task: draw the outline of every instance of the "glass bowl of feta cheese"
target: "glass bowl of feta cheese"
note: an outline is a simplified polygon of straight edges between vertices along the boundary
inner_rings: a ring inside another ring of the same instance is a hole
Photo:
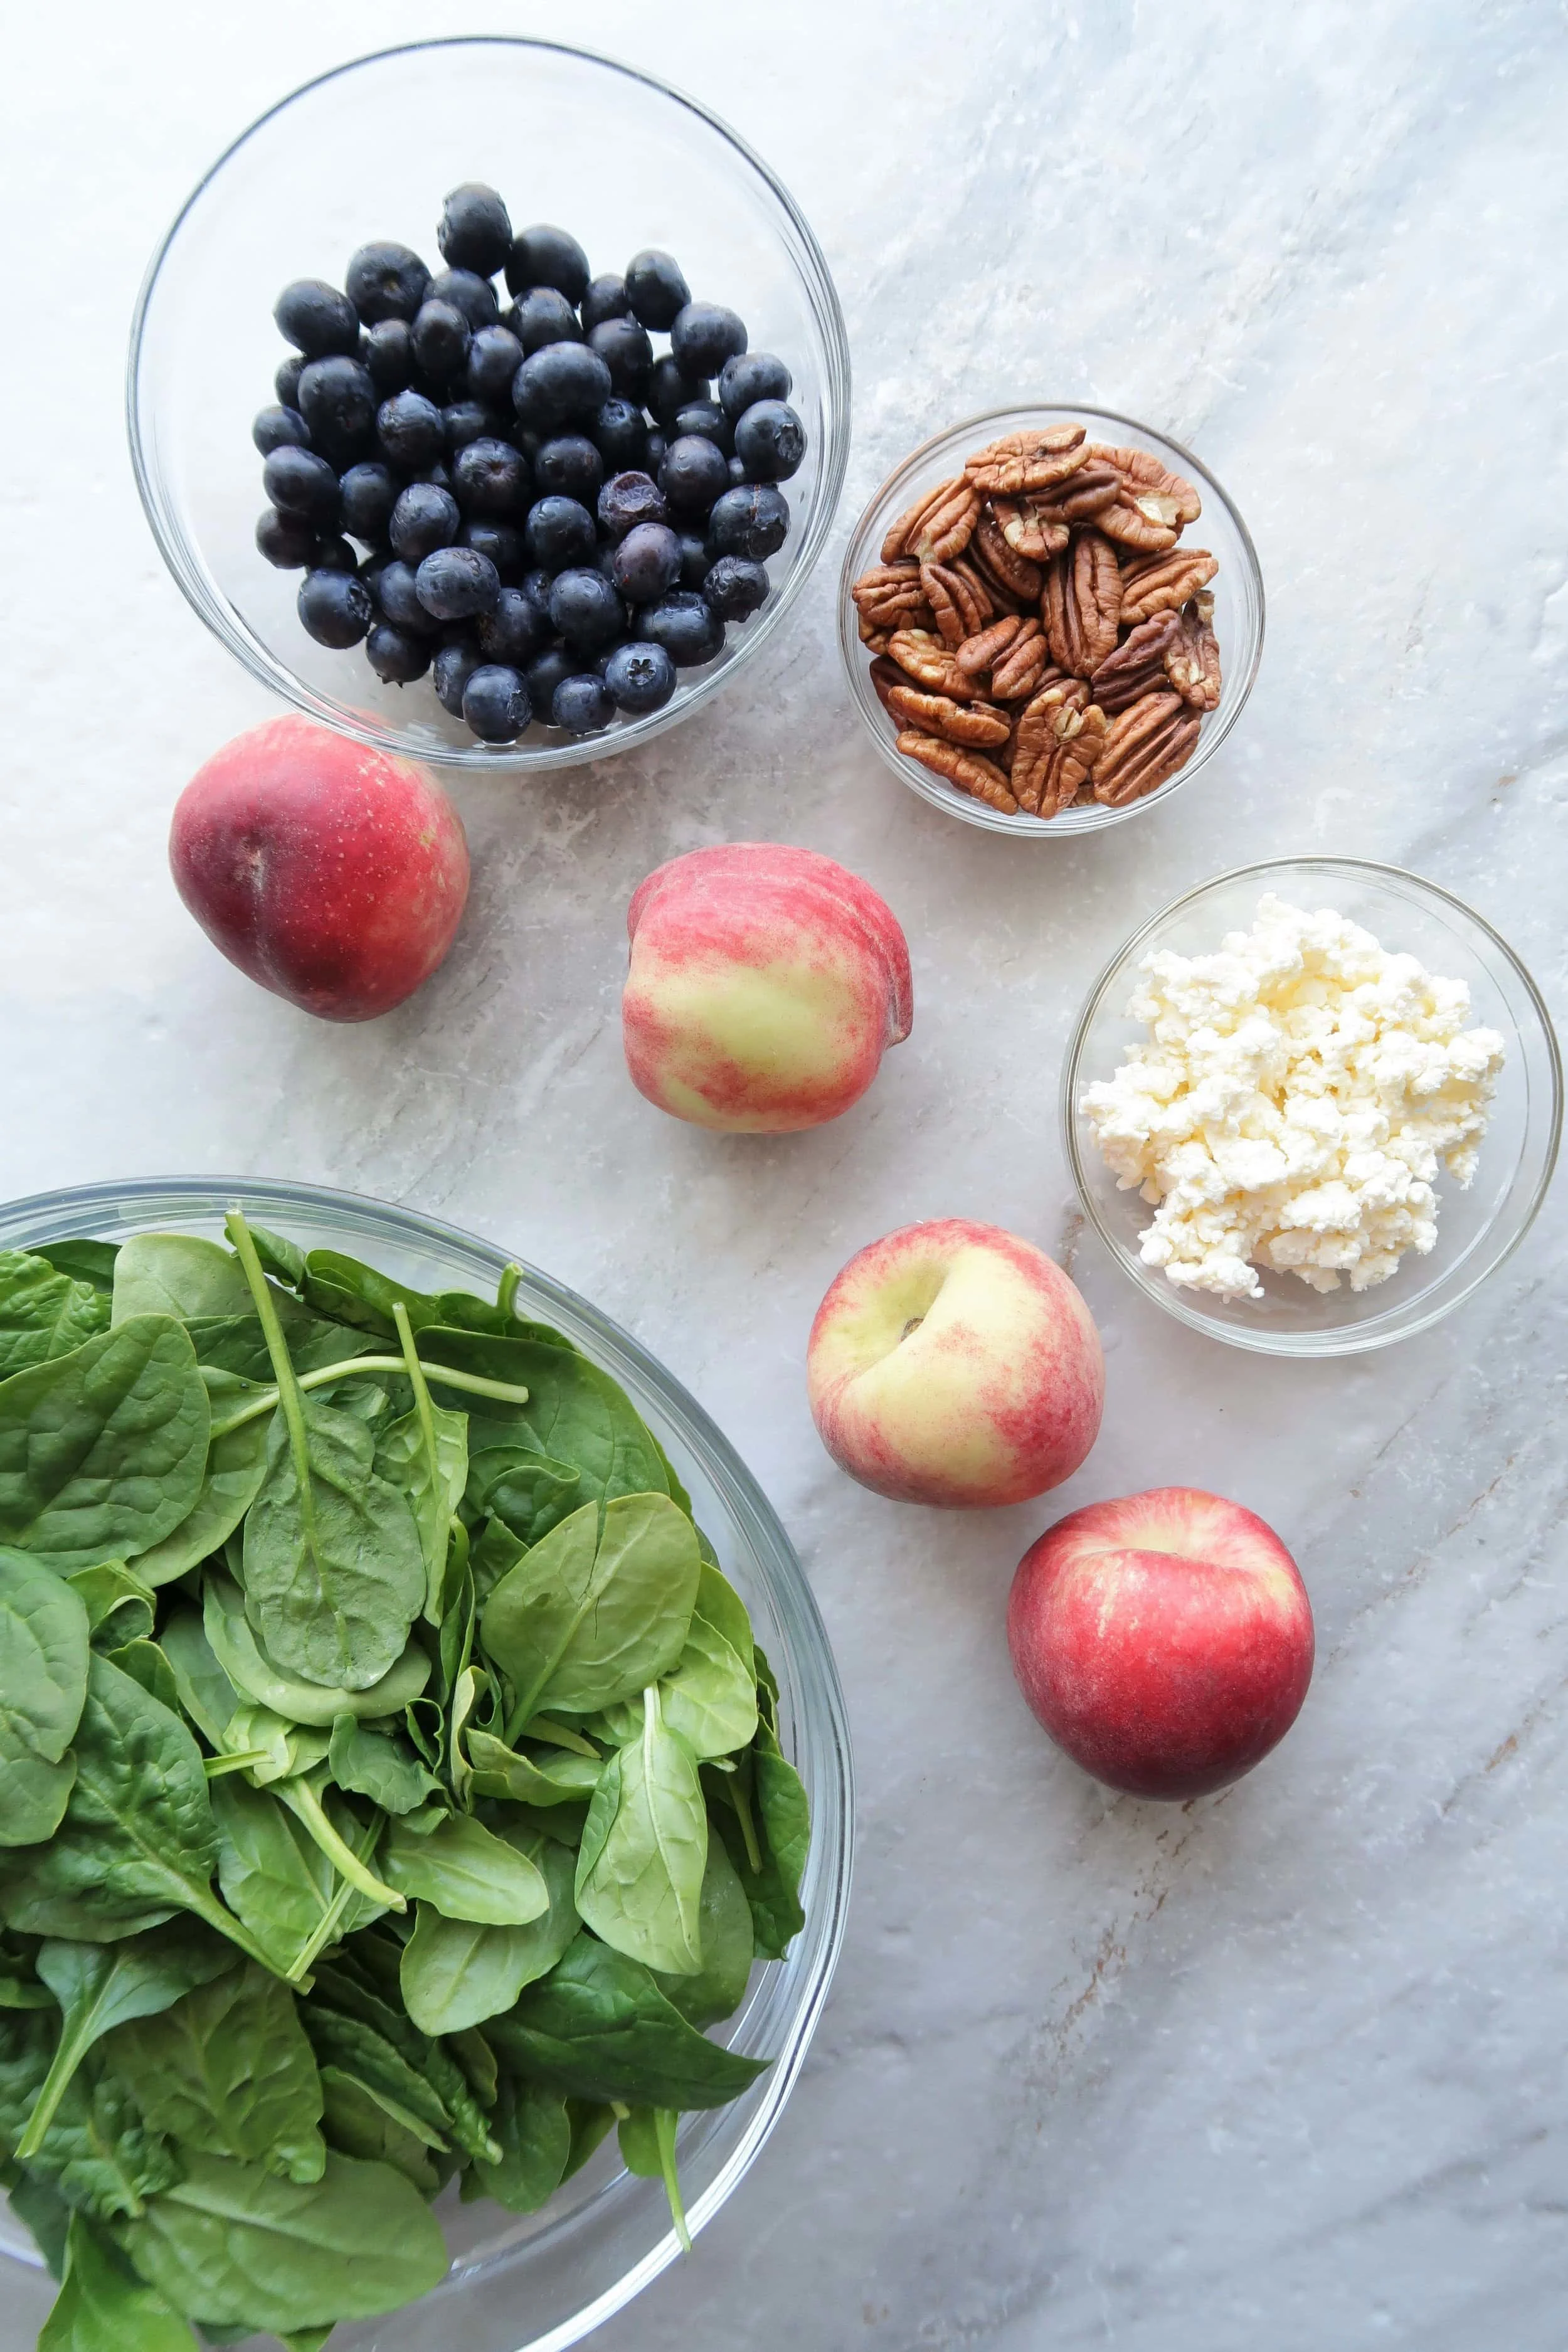
[[[1541,992],[1513,950],[1477,912],[1436,885],[1399,868],[1350,858],[1308,857],[1264,862],[1223,874],[1173,902],[1127,941],[1092,989],[1063,1068],[1062,1113],[1067,1155],[1087,1214],[1121,1265],[1148,1296],[1188,1326],[1256,1352],[1321,1357],[1371,1350],[1426,1328],[1466,1299],[1525,1237],[1551,1180],[1561,1136],[1563,1080],[1559,1048]]]

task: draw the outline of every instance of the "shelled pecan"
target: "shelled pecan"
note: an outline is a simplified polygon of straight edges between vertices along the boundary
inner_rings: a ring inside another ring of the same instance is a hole
[[[1089,688],[1077,679],[1058,681],[1039,690],[1024,708],[1017,724],[1010,783],[1022,810],[1050,817],[1070,804],[1091,776],[1109,724],[1103,709],[1089,702]]]
[[[921,561],[944,562],[963,551],[972,534],[980,509],[979,492],[963,477],[943,482],[926,493],[894,523],[884,540],[882,550],[883,563],[890,563],[907,555]]]
[[[921,625],[919,616],[926,610],[926,595],[921,581],[921,565],[912,558],[878,565],[859,578],[851,592],[862,622],[879,629],[890,630],[905,625]]]
[[[1108,714],[1114,716],[1146,694],[1166,684],[1166,652],[1180,636],[1181,624],[1177,614],[1164,611],[1136,625],[1113,653],[1110,654],[1090,675],[1095,698]]]
[[[1092,788],[1096,800],[1108,806],[1121,806],[1147,795],[1184,766],[1196,744],[1201,719],[1175,693],[1167,690],[1147,694],[1121,713],[1110,725],[1095,764]]]
[[[906,629],[894,632],[886,649],[908,676],[931,691],[965,696],[970,690],[970,680],[939,636],[924,630]]]
[[[975,749],[989,750],[1008,741],[1012,730],[1006,716],[988,706],[963,703],[947,696],[924,692],[906,683],[894,684],[886,695],[886,707],[901,726],[940,735],[949,740]]]
[[[1039,563],[1024,556],[1007,541],[994,507],[989,502],[982,508],[966,555],[984,577],[996,602],[1005,608],[1026,611],[1037,607],[1043,583],[1043,573]]]
[[[990,693],[994,699],[1005,703],[1023,698],[1034,693],[1050,659],[1050,650],[1039,621],[1032,620],[1023,623],[1021,628],[990,668]]]
[[[1217,562],[1206,550],[1184,549],[1175,553],[1144,557],[1126,564],[1122,569],[1121,621],[1134,625],[1163,610],[1179,609],[1209,583],[1217,572]]]
[[[923,594],[944,644],[955,648],[984,627],[993,615],[994,605],[981,576],[962,558],[948,565],[929,562],[919,566],[919,577]]]
[[[1016,814],[1019,805],[1003,772],[983,755],[915,730],[905,730],[899,734],[896,747],[962,790],[1005,814]]]
[[[1046,576],[1043,608],[1052,656],[1062,669],[1088,677],[1116,646],[1122,599],[1122,582],[1114,550],[1096,527],[1082,530],[1068,551],[1055,559]]]

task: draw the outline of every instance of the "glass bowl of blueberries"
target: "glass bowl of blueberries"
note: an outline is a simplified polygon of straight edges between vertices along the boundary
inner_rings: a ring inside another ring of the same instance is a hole
[[[763,163],[709,112],[645,74],[559,44],[484,37],[428,42],[369,56],[311,82],[266,114],[221,157],[184,206],[150,267],[132,330],[127,416],[138,488],[163,559],[198,615],[255,677],[310,716],[380,748],[446,768],[550,768],[605,757],[674,724],[730,680],[783,618],[824,546],[842,486],[848,447],[849,361],[841,310],[819,246],[794,202]]]

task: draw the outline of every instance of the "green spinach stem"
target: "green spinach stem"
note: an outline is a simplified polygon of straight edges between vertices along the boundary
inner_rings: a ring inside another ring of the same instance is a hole
[[[402,1357],[364,1355],[304,1373],[293,1372],[295,1387],[305,1392],[360,1373],[406,1373],[407,1368]],[[460,1391],[510,1403],[524,1404],[531,1401],[528,1389],[440,1366],[434,1367],[439,1383]],[[279,1391],[274,1387],[249,1400],[233,1414],[213,1423],[211,1434],[214,1439],[227,1434],[251,1420],[275,1410],[279,1401]]]
[[[653,2112],[657,2145],[672,2220],[679,2242],[685,2252],[691,2252],[692,2243],[679,2181],[675,2147],[676,2130],[679,2118],[677,2111],[657,2107]]]
[[[405,1897],[379,1880],[333,1828],[310,1781],[298,1777],[272,1783],[276,1794],[291,1810],[344,1880],[370,1899],[398,1913],[406,1910]]]
[[[515,1302],[522,1274],[521,1266],[514,1261],[507,1265],[500,1277],[497,1302],[499,1309],[504,1317],[512,1318],[516,1312]]]
[[[258,1315],[274,1372],[294,1464],[302,1527],[313,1564],[320,1557],[312,1466],[301,1399],[282,1330],[250,1233],[241,1212],[237,1208],[226,1216],[225,1230],[240,1260]]]

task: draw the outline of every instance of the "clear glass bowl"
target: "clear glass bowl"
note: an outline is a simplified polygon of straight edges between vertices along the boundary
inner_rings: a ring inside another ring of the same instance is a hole
[[[1357,859],[1306,857],[1263,862],[1223,874],[1176,900],[1142,927],[1108,965],[1089,995],[1063,1066],[1061,1111],[1068,1160],[1088,1216],[1120,1264],[1145,1295],[1192,1328],[1257,1352],[1317,1358],[1368,1351],[1426,1329],[1462,1303],[1521,1243],[1537,1213],[1555,1165],[1562,1125],[1563,1067],[1551,1020],[1534,982],[1508,945],[1479,914],[1440,887],[1404,870]],[[1315,1292],[1295,1275],[1260,1271],[1264,1297],[1226,1301],[1177,1286],[1139,1255],[1139,1236],[1153,1213],[1135,1190],[1120,1191],[1079,1106],[1086,1085],[1110,1076],[1148,1031],[1126,1013],[1142,960],[1156,949],[1192,954],[1215,951],[1226,931],[1249,927],[1267,891],[1309,909],[1328,906],[1370,930],[1389,952],[1412,952],[1434,974],[1466,981],[1471,992],[1470,1025],[1489,1025],[1503,1036],[1507,1051],[1470,1187],[1439,1179],[1436,1246],[1425,1257],[1407,1252],[1394,1276],[1370,1290]]]
[[[672,1459],[726,1571],[742,1595],[780,1682],[780,1737],[808,1790],[813,1833],[802,1895],[806,1924],[785,1960],[756,1967],[743,2009],[716,2032],[730,2047],[773,2061],[767,2073],[733,2105],[684,2119],[679,2158],[692,2232],[712,2219],[755,2158],[788,2098],[827,1993],[845,1927],[852,1832],[851,1763],[844,1705],[830,1646],[808,1584],[781,1525],[745,1466],[700,1406],[635,1340],[571,1291],[530,1267],[518,1293],[519,1314],[556,1326],[623,1385]],[[678,2254],[661,2183],[634,2178],[621,2169],[613,2137],[541,2213],[520,2219],[489,2203],[459,2204],[453,2188],[439,2207],[454,2263],[445,2284],[419,2303],[368,2325],[334,2330],[333,2346],[375,2352],[553,2352],[579,2342],[653,2280]],[[79,1233],[116,1239],[150,1228],[220,1235],[224,1213],[237,1202],[307,1246],[342,1246],[420,1288],[468,1286],[491,1296],[509,1257],[501,1249],[411,1211],[335,1192],[277,1181],[203,1178],[144,1179],[42,1194],[0,1208],[0,1248],[24,1248]],[[37,2264],[37,2249],[0,2200],[0,2249]]]
[[[219,159],[184,206],[149,268],[132,331],[127,392],[130,444],[142,500],[164,560],[196,614],[256,677],[312,717],[374,746],[447,768],[537,770],[598,760],[661,733],[731,681],[783,620],[821,551],[841,492],[849,439],[849,353],[839,303],[819,246],[799,209],[768,168],[718,119],[647,75],[563,46],[506,37],[433,41],[371,55],[310,83],[267,113]],[[735,308],[747,322],[752,348],[777,352],[794,373],[793,400],[809,436],[805,462],[784,488],[794,517],[786,545],[769,561],[773,594],[710,666],[688,671],[664,709],[579,740],[536,725],[511,746],[480,745],[439,706],[428,676],[406,688],[381,684],[359,646],[334,652],[308,637],[294,609],[301,573],[275,571],[256,551],[253,530],[266,503],[249,428],[286,352],[270,313],[283,285],[313,275],[341,286],[350,254],[369,239],[403,240],[440,268],[434,235],[446,192],[476,178],[498,186],[516,225],[559,217],[583,241],[596,271],[619,268],[642,247],[675,252],[696,294]]]
[[[1265,614],[1262,579],[1254,545],[1241,517],[1218,482],[1194,455],[1135,420],[1082,404],[1021,404],[966,420],[918,447],[879,488],[855,527],[844,560],[839,588],[839,639],[842,657],[857,708],[881,757],[898,777],[929,803],[973,825],[1037,841],[1072,837],[1123,823],[1163,803],[1200,772],[1229,734],[1248,698],[1261,656]],[[1025,813],[1005,814],[963,793],[896,749],[897,727],[880,703],[869,677],[870,654],[859,637],[852,584],[879,559],[882,541],[892,522],[926,489],[959,471],[964,459],[986,443],[1014,431],[1066,423],[1087,425],[1092,438],[1146,450],[1198,487],[1204,503],[1201,520],[1185,527],[1181,542],[1208,549],[1219,564],[1212,587],[1222,668],[1222,696],[1216,711],[1204,716],[1197,745],[1186,766],[1159,790],[1124,806],[1075,805],[1047,821]]]

